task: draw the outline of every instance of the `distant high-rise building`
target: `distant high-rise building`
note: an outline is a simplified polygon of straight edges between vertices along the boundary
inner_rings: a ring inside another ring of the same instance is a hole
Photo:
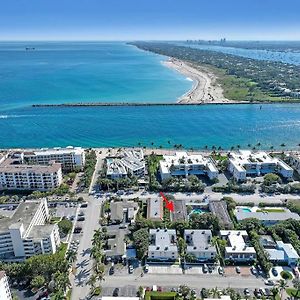
[[[12,298],[9,286],[7,277],[4,271],[0,271],[0,299],[3,300],[12,300]]]

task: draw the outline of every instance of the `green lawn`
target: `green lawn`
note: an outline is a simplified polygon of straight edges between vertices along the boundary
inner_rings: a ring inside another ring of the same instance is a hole
[[[152,291],[150,292],[146,292],[145,295],[145,300],[174,300],[176,296],[176,292],[156,292]]]
[[[285,212],[285,209],[277,208],[269,208],[265,209],[265,208],[263,209],[257,209],[256,212],[270,212],[277,213],[281,213]]]
[[[289,296],[294,297],[300,298],[300,290],[297,291],[296,289],[292,288],[287,288],[286,291]]]

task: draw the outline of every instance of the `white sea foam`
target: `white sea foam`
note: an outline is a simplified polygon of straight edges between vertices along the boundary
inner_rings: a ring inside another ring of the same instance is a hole
[[[185,79],[188,81],[192,81],[194,80],[188,77]]]

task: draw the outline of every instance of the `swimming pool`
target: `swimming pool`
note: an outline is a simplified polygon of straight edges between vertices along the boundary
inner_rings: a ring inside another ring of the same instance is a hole
[[[190,214],[201,214],[205,212],[201,209],[199,208],[196,208],[192,209],[192,210]]]
[[[252,211],[250,208],[242,208],[242,211],[246,213],[248,213]]]

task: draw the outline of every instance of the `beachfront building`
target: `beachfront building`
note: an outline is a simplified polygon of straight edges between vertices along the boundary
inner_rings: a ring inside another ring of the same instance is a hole
[[[9,286],[8,279],[4,271],[0,271],[0,299],[3,300],[12,300],[12,297]]]
[[[287,156],[288,158],[289,163],[298,173],[299,175],[300,173],[300,154],[299,152],[296,152],[292,153]]]
[[[212,243],[212,234],[211,230],[193,229],[189,230],[185,230],[184,233],[184,238],[186,242],[187,247],[186,248],[186,254],[190,254],[194,257],[196,261],[201,262],[213,261],[217,255],[216,248]]]
[[[225,259],[228,260],[236,262],[245,262],[252,261],[256,259],[256,253],[254,247],[250,247],[249,244],[249,238],[247,232],[243,230],[240,231],[236,230],[221,230],[220,233],[221,238],[227,241],[227,245],[225,248]]]
[[[176,231],[172,229],[150,229],[150,244],[148,250],[148,260],[152,260],[167,261],[171,260],[172,261],[176,260],[178,257],[178,251],[176,243]]]
[[[117,223],[117,224],[122,222],[126,223],[134,221],[139,208],[139,206],[137,202],[124,200],[123,201],[119,201],[113,202],[110,203],[110,221],[113,223]]]
[[[284,221],[289,219],[300,220],[300,216],[296,213],[292,212],[288,209],[284,207],[266,207],[262,208],[258,207],[252,207],[238,206],[235,208],[235,212],[236,220],[239,222],[246,219],[253,218],[257,219],[263,224],[266,226],[270,226],[275,224],[281,221]]]
[[[192,154],[190,155],[186,152],[176,152],[175,155],[164,155],[162,160],[160,162],[160,171],[161,179],[163,180],[170,177],[175,176],[182,176],[186,177],[189,175],[204,175],[209,177],[209,179],[215,179],[218,175],[218,171],[216,167],[210,158],[206,158],[199,154]]]
[[[48,224],[50,216],[49,213],[46,200],[44,199],[37,201],[28,201],[20,203],[18,207],[8,215],[0,211],[0,259],[13,260],[23,260],[34,255],[41,254],[52,254],[56,252],[60,244],[60,238],[57,224]]]
[[[139,177],[143,177],[145,173],[145,164],[144,155],[142,149],[127,149],[122,151],[117,157],[110,157],[106,159],[106,170],[107,168],[106,174],[108,178],[112,179],[123,178],[131,175]]]
[[[77,169],[83,169],[85,162],[85,153],[84,149],[80,147],[75,147],[69,146],[65,148],[56,147],[51,149],[43,148],[39,150],[20,152],[20,155],[25,163],[33,164],[48,165],[50,161],[54,161],[61,164],[63,171],[71,171]]]
[[[147,219],[154,221],[162,221],[163,219],[163,200],[162,198],[158,198],[154,199],[153,198],[149,198],[147,202]]]
[[[31,190],[48,191],[53,189],[61,185],[63,179],[62,174],[61,164],[53,162],[54,161],[49,162],[49,165],[35,165],[23,164],[21,160],[15,158],[7,157],[0,162],[0,190]]]
[[[280,175],[285,178],[291,178],[293,175],[293,169],[280,159],[271,157],[267,152],[259,151],[255,152],[247,150],[241,150],[238,152],[231,152],[229,155],[229,160],[228,169],[232,174],[234,178],[238,181],[245,181],[248,176],[262,176],[269,173],[276,173]]]

